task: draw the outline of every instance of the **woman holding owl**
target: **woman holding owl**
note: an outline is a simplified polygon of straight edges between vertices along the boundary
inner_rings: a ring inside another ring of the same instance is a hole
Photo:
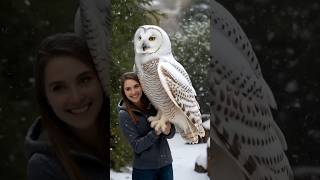
[[[173,125],[168,122],[164,131],[157,131],[149,126],[150,124],[147,119],[150,116],[154,116],[157,112],[146,96],[143,92],[139,82],[138,76],[132,72],[127,72],[122,75],[120,79],[122,100],[119,102],[118,109],[120,122],[119,120],[120,128],[129,142],[134,152],[134,156],[132,178],[134,180],[173,180],[172,161],[171,152],[167,140],[173,137],[175,133],[175,129]]]

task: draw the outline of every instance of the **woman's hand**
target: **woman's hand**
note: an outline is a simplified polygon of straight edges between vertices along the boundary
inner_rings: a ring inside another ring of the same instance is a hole
[[[171,129],[171,123],[168,121],[167,120],[165,130],[162,132],[166,135],[168,135],[170,133]]]
[[[157,131],[158,130],[154,130],[156,135],[158,136],[162,133],[161,130]]]

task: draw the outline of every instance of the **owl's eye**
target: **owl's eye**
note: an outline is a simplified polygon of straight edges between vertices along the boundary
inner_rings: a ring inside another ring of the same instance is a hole
[[[157,38],[153,36],[152,36],[150,38],[149,36],[149,41],[153,41]]]
[[[139,36],[138,39],[141,40],[141,36]]]

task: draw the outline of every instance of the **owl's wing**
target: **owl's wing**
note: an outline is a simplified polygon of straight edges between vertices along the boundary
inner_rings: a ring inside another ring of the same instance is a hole
[[[201,116],[198,103],[195,98],[196,94],[194,89],[189,81],[181,71],[185,72],[184,68],[180,65],[179,69],[175,68],[177,67],[168,62],[160,61],[157,69],[160,81],[166,92],[172,101],[177,107],[181,109],[184,114],[194,123],[201,124]]]
[[[209,68],[209,91],[210,109],[213,116],[212,121],[213,140],[228,155],[247,178],[251,180],[260,179],[268,179],[287,180],[292,177],[292,173],[290,165],[284,151],[287,147],[284,136],[274,120],[270,108],[276,105],[272,92],[263,78],[258,61],[248,39],[237,22],[227,10],[215,1],[213,1],[213,12],[211,25],[213,26],[213,33],[211,37],[212,51],[212,59]],[[224,176],[222,172],[213,172],[218,176],[217,179]],[[220,162],[215,162],[218,167]],[[233,164],[229,166],[235,167]]]
[[[168,63],[169,63],[178,71],[185,77],[183,78],[186,78],[190,85],[191,87],[192,85],[192,83],[190,78],[188,74],[184,68],[180,63],[175,60],[173,61],[168,61]],[[195,95],[196,97],[196,93],[194,90]]]
[[[107,97],[109,93],[109,66],[108,61],[110,58],[109,49],[109,45],[110,33],[108,30],[111,22],[110,17],[111,17],[110,12],[108,8],[110,2],[106,0],[80,0],[79,8],[75,16],[75,22],[74,27],[77,34],[85,38],[89,48],[91,54],[93,58],[94,63],[104,90]]]

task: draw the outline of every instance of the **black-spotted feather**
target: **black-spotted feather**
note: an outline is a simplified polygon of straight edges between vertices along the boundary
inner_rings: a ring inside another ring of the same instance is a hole
[[[108,60],[110,59],[110,54],[109,45],[110,35],[109,31],[110,27],[110,19],[111,17],[109,12],[108,6],[110,2],[106,0],[80,0],[79,8],[75,18],[75,32],[84,37],[86,40],[96,68],[104,90],[107,96],[109,95],[109,72],[108,74],[109,68]]]
[[[243,173],[245,179],[256,180],[264,179],[283,180],[287,180],[292,178],[292,170],[284,152],[286,145],[285,139],[281,131],[274,121],[270,107],[277,107],[273,95],[269,87],[263,79],[259,64],[246,35],[231,14],[218,3],[213,0],[213,12],[211,20],[213,28],[212,43],[212,59],[209,69],[209,89],[210,109],[213,116],[212,120],[213,132],[215,141],[219,147],[223,149]],[[217,178],[224,177],[223,172],[213,172]],[[218,167],[219,162],[216,162]]]
[[[204,130],[200,123],[202,123],[200,111],[198,103],[195,97],[194,89],[187,80],[180,72],[176,70],[174,66],[169,63],[165,62],[159,62],[158,67],[158,72],[160,81],[166,92],[170,98],[174,103],[188,118],[187,118],[190,122],[190,124],[195,126],[200,132],[200,136],[204,136]]]

